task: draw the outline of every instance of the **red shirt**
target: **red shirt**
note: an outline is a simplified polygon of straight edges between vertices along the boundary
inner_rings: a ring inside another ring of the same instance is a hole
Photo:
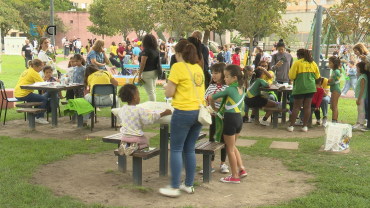
[[[210,49],[209,53],[212,59],[214,56],[214,55],[212,51]]]
[[[126,49],[122,46],[121,45],[118,49],[118,54],[123,54],[123,53],[125,50]],[[120,57],[122,56],[119,56],[120,61],[122,61],[124,57],[125,56]]]
[[[234,54],[232,58],[232,64],[234,64],[240,66],[240,55],[235,53]]]
[[[319,108],[320,105],[323,97],[324,92],[323,88],[317,88],[316,87],[317,91],[314,95],[312,101],[312,105],[314,105],[317,107],[315,108]]]

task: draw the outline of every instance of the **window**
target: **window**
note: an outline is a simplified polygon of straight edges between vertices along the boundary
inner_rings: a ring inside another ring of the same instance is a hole
[[[85,9],[86,8],[86,4],[85,3],[81,3],[81,9]]]
[[[73,20],[70,20],[70,24],[73,24]]]

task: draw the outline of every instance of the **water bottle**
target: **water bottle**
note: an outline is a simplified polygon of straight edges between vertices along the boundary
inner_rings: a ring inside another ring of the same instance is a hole
[[[62,73],[60,82],[62,86],[65,86],[65,78],[66,78],[64,73],[63,75]]]

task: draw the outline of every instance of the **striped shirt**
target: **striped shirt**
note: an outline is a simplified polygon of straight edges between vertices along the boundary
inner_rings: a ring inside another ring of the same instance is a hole
[[[210,84],[205,93],[205,98],[208,102],[208,99],[207,99],[209,95],[212,95],[218,92],[223,91],[228,87],[228,85],[214,84]],[[216,108],[220,108],[220,106],[221,102],[215,102],[215,106]]]

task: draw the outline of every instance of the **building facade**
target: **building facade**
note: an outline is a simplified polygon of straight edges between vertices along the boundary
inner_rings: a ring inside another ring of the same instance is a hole
[[[317,6],[315,3],[315,1],[318,5],[322,5],[323,7],[328,8],[332,7],[335,4],[340,4],[342,0],[314,0],[316,1],[312,0],[297,0],[297,4],[293,2],[287,4],[287,13],[296,13],[311,12],[315,12],[317,7]]]

